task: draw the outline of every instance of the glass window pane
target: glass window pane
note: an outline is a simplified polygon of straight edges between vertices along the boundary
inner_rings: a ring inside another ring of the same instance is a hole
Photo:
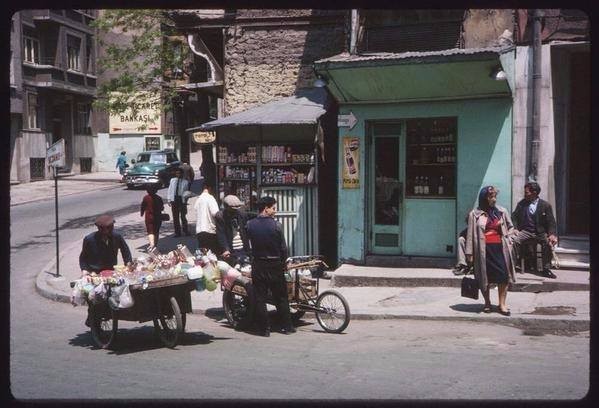
[[[399,204],[400,194],[399,169],[399,137],[376,137],[375,142],[375,155],[374,159],[375,169],[375,224],[382,225],[399,225]]]

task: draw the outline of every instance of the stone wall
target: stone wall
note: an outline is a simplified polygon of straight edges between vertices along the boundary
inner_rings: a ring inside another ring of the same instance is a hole
[[[342,53],[345,49],[346,36],[343,18],[338,21],[291,25],[282,23],[272,26],[246,26],[234,25],[225,31],[225,54],[224,75],[225,79],[224,112],[226,116],[269,101],[273,99],[292,95],[298,88],[311,87],[315,78],[312,67],[313,61]]]
[[[513,35],[514,29],[514,13],[513,9],[470,9],[466,14],[463,25],[464,31],[464,44],[465,48],[476,48],[491,47],[499,45],[499,37],[503,34],[505,30],[509,30]]]

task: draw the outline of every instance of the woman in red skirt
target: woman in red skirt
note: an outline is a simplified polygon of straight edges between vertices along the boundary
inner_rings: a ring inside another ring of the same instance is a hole
[[[140,215],[145,217],[145,222],[149,243],[148,251],[154,248],[158,242],[160,226],[162,221],[161,217],[164,206],[162,198],[157,194],[158,188],[155,186],[148,186],[146,189],[147,193],[144,197],[141,204]]]

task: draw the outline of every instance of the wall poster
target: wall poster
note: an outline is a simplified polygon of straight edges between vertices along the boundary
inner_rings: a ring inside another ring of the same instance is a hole
[[[360,156],[359,145],[359,138],[345,136],[347,137],[343,137],[343,183],[342,188],[360,188],[359,169],[359,160]]]

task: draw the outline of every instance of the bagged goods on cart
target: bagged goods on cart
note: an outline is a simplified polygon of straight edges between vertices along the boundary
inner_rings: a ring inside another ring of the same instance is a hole
[[[203,278],[203,268],[199,266],[194,266],[186,270],[188,279],[192,280],[199,279]]]
[[[132,307],[134,304],[133,298],[131,295],[129,285],[125,283],[116,286],[111,289],[111,295],[108,300],[110,306],[114,309],[123,309]]]
[[[224,285],[226,289],[231,289],[233,283],[238,277],[242,275],[241,272],[236,269],[232,267],[229,267],[229,268],[225,273],[221,275],[223,281],[223,285]]]

